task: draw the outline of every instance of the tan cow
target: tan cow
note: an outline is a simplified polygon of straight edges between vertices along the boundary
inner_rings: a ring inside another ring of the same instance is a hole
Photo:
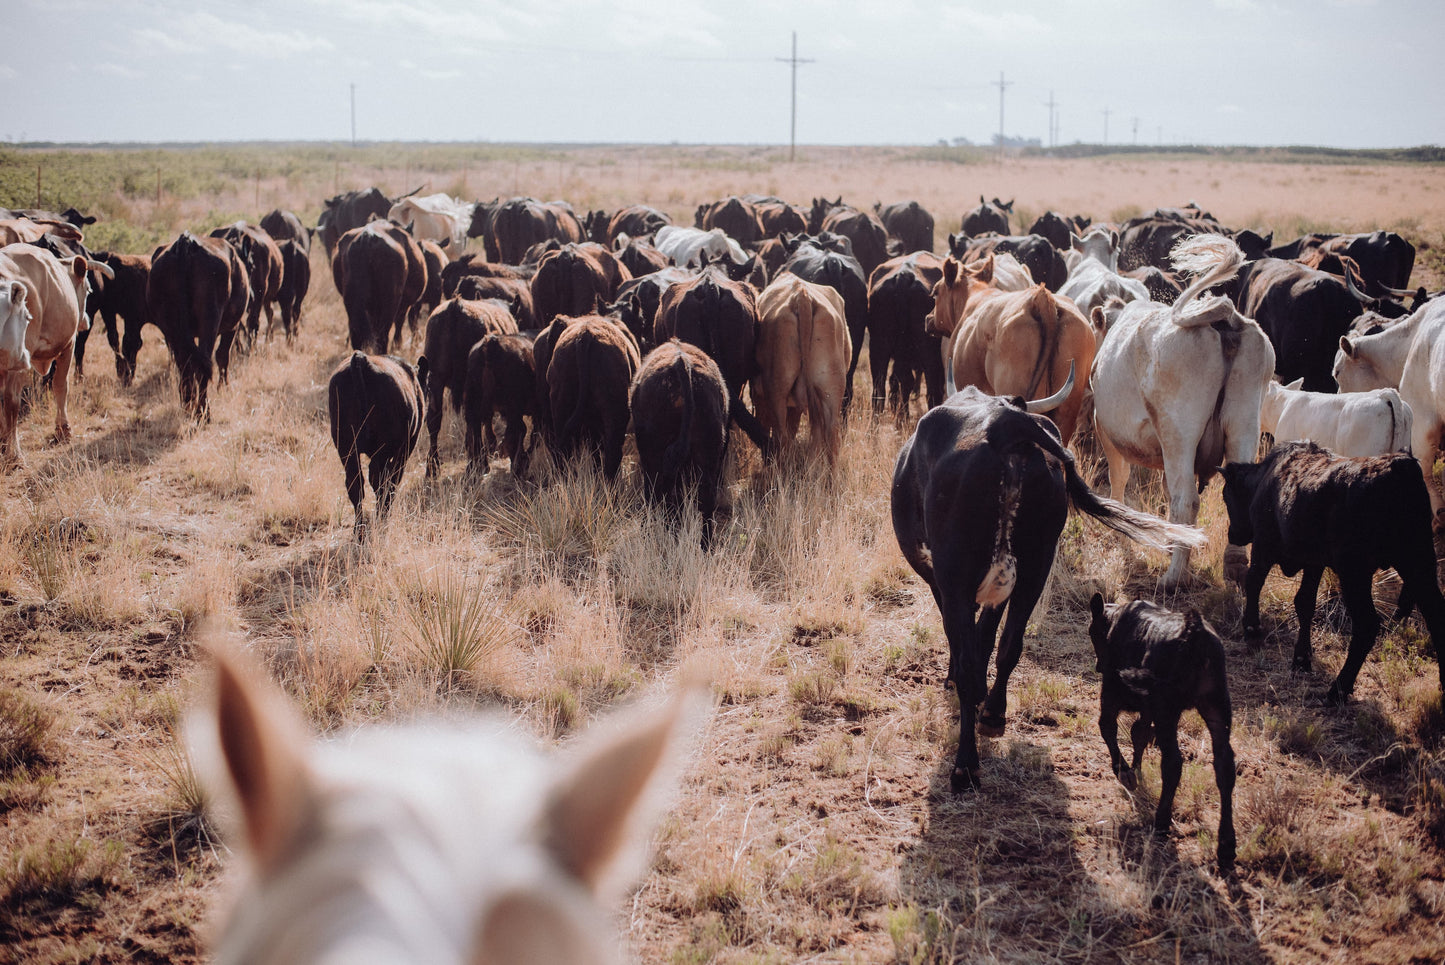
[[[0,220],[0,247],[20,243],[32,243],[49,233],[62,240],[69,242],[77,242],[82,240],[82,233],[78,228],[66,222],[36,221],[26,218]]]
[[[80,311],[86,297],[86,273],[91,265],[84,257],[60,259],[46,250],[27,244],[14,244],[0,248],[0,285],[9,288],[12,306],[19,301],[31,316],[25,331],[24,348],[29,354],[29,369],[42,374],[55,364],[52,382],[56,411],[56,438],[62,442],[70,439],[67,408],[68,380],[76,334],[81,327],[89,324]],[[20,392],[29,379],[29,373],[12,359],[7,363],[0,392],[0,464],[22,464],[17,431],[20,408]],[[23,299],[14,297],[23,288]]]
[[[841,407],[852,348],[842,297],[830,287],[810,283],[790,274],[783,274],[763,291],[758,298],[759,334],[756,350],[759,371],[751,381],[751,391],[759,419],[770,436],[770,447],[780,444],[785,449],[792,446],[803,410],[808,412],[814,445],[822,445],[831,464],[836,462],[841,440]]]
[[[956,387],[975,385],[987,394],[1038,398],[1053,394],[1067,381],[1071,366],[1078,372],[1089,372],[1096,349],[1094,329],[1069,299],[1055,296],[1040,284],[1019,292],[1001,292],[995,287],[990,262],[965,267],[952,258],[945,261],[943,277],[934,288],[935,310],[926,327],[932,334],[953,334],[953,345],[948,361]],[[1073,437],[1088,385],[1080,378],[1067,398],[1050,416],[1058,426],[1066,446]]]

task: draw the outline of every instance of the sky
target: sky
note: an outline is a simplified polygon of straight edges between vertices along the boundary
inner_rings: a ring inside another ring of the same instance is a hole
[[[1439,0],[803,0],[471,0],[0,0],[0,138],[5,141],[128,142],[350,139],[353,83],[356,135],[361,140],[786,144],[789,138],[790,36],[798,35],[797,142],[803,144],[929,144],[961,137],[987,144],[999,129],[999,76],[1004,80],[1004,128],[1009,137],[1049,139],[1050,98],[1057,107],[1058,141],[1388,147],[1445,143],[1445,93],[1438,78],[1445,5]]]

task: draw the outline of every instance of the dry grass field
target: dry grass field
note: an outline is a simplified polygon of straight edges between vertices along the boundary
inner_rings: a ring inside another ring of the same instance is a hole
[[[1173,605],[1197,605],[1225,636],[1236,717],[1238,877],[1223,880],[1212,867],[1218,811],[1206,732],[1192,713],[1180,734],[1187,760],[1171,839],[1149,835],[1160,775],[1153,751],[1135,793],[1115,781],[1097,727],[1098,676],[1086,634],[1088,594],[1153,597],[1165,563],[1072,516],[1012,685],[1007,736],[983,741],[983,792],[955,798],[946,781],[958,726],[938,612],[896,549],[887,492],[902,433],[858,409],[836,470],[806,458],[767,468],[741,444],[714,552],[700,552],[696,517],[677,535],[643,505],[631,456],[614,487],[584,469],[542,463],[539,482],[518,487],[504,471],[467,479],[458,421],[447,413],[442,478],[429,485],[414,457],[390,521],[359,547],[325,421],[325,379],[347,352],[345,316],[318,249],[299,342],[266,344],[239,360],[203,426],[184,418],[161,337],[149,328],[134,387],[119,386],[101,336],[90,339],[88,378],[71,391],[72,443],[48,444],[54,411],[43,398],[20,429],[28,465],[0,481],[0,962],[197,962],[232,859],[190,765],[178,725],[202,678],[197,639],[221,634],[265,664],[320,734],[343,735],[362,724],[484,711],[512,716],[541,740],[562,742],[622,701],[654,698],[683,665],[709,674],[719,704],[657,837],[653,863],[617,920],[626,945],[642,962],[1440,962],[1445,956],[1445,731],[1434,659],[1420,624],[1388,625],[1346,708],[1324,708],[1317,698],[1343,661],[1343,611],[1326,588],[1318,617],[1316,674],[1291,675],[1293,581],[1274,575],[1265,592],[1266,642],[1252,650],[1239,637],[1241,594],[1220,580],[1226,518],[1214,483],[1200,517],[1212,540]],[[95,242],[145,252],[155,240],[288,206],[313,224],[323,197],[350,187],[569,198],[579,210],[647,201],[687,224],[698,201],[749,191],[867,203],[917,197],[948,231],[980,193],[1015,199],[1024,224],[1049,207],[1109,219],[1193,198],[1225,222],[1277,231],[1398,229],[1420,246],[1416,284],[1445,281],[1445,170],[1438,166],[1278,163],[1172,157],[954,164],[902,149],[807,149],[795,165],[775,148],[274,148],[166,152],[0,153],[0,205],[32,205],[35,167],[77,193],[45,200],[101,212]],[[1159,512],[1161,480],[1143,472],[1130,498]],[[1381,609],[1396,589],[1380,579]]]

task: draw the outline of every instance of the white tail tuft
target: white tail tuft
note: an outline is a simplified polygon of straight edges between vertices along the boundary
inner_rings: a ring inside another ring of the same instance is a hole
[[[1229,236],[1205,233],[1186,238],[1177,243],[1171,253],[1171,261],[1177,270],[1199,276],[1177,299],[1172,310],[1173,321],[1185,327],[1194,327],[1212,324],[1217,321],[1229,318],[1235,312],[1229,300],[1218,296],[1194,302],[1197,297],[1211,287],[1232,278],[1244,263],[1244,254]]]

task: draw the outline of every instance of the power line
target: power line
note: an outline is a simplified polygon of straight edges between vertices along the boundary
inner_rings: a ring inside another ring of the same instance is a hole
[[[791,68],[791,110],[790,133],[790,149],[789,162],[793,161],[795,157],[796,129],[796,85],[797,69],[800,64],[813,63],[814,59],[800,59],[797,55],[797,33],[792,31],[792,56],[788,58],[775,58],[776,61],[789,64]]]

